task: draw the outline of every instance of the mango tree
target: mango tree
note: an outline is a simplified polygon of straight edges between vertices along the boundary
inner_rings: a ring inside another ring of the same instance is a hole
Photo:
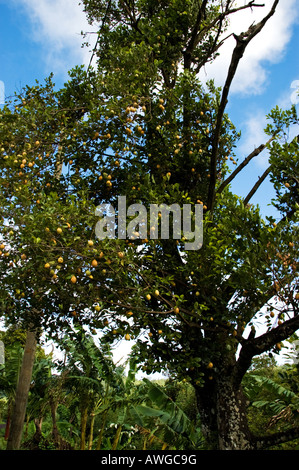
[[[82,108],[75,108],[70,99],[68,108],[63,107],[50,76],[44,84],[26,88],[1,110],[1,241],[0,250],[1,290],[0,294],[2,319],[9,325],[13,324],[28,330],[23,362],[24,366],[21,370],[12,422],[8,448],[19,448],[20,444],[34,361],[34,354],[37,343],[43,334],[59,339],[74,322],[89,324],[89,318],[97,317],[97,326],[103,325],[105,320],[99,307],[99,292],[94,289],[92,272],[97,264],[96,257],[102,257],[102,253],[91,239],[94,228],[94,205],[83,189],[73,194],[68,177],[69,161],[65,161],[64,150],[72,147],[73,129],[82,114]],[[111,257],[120,260],[116,253],[110,252]],[[89,106],[86,98],[85,107]],[[103,241],[101,249],[105,246]]]
[[[99,22],[98,38],[94,53],[97,63],[101,106],[78,125],[77,134],[87,145],[75,164],[82,181],[86,184],[85,171],[90,170],[90,193],[98,204],[108,203],[107,214],[100,205],[99,214],[106,215],[100,222],[98,233],[103,236],[103,224],[107,224],[107,237],[114,238],[116,226],[119,239],[123,238],[122,202],[117,196],[126,196],[129,239],[123,257],[123,269],[108,276],[102,301],[111,307],[111,329],[106,336],[111,342],[112,332],[122,334],[126,320],[129,338],[135,338],[137,345],[135,352],[147,372],[166,370],[180,378],[187,378],[195,386],[203,430],[209,447],[223,449],[259,449],[265,441],[252,436],[248,426],[241,381],[255,356],[268,352],[279,352],[282,342],[298,330],[298,290],[296,278],[298,255],[298,226],[298,139],[288,139],[289,130],[298,123],[295,107],[288,110],[275,109],[269,112],[264,141],[242,161],[238,162],[238,131],[225,113],[231,85],[248,44],[254,41],[258,46],[258,35],[274,15],[279,2],[275,0],[261,21],[240,34],[233,34],[235,41],[223,89],[216,88],[213,83],[201,84],[197,75],[221,50],[229,17],[243,9],[258,8],[263,6],[252,1],[236,8],[231,2],[209,2],[177,1],[97,2],[87,0],[82,2],[91,23]],[[196,208],[201,205],[203,212],[203,247],[186,251],[186,234],[177,230],[177,220],[184,214],[175,211],[174,204],[189,206],[195,220]],[[246,198],[235,195],[232,189],[233,179],[266,149],[269,153],[269,167],[257,180]],[[278,218],[262,216],[258,208],[251,204],[252,197],[268,176],[276,191],[275,205],[279,211]],[[164,239],[157,231],[165,222],[162,203],[170,209],[174,229]],[[161,210],[154,222],[149,219],[150,204],[156,204]],[[264,324],[265,333],[256,334],[255,322]],[[272,443],[283,436],[271,436]]]

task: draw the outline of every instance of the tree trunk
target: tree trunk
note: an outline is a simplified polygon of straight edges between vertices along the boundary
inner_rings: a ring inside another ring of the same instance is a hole
[[[116,432],[112,447],[112,450],[116,450],[119,442],[122,430],[122,425],[119,425]]]
[[[96,450],[100,450],[101,448],[103,437],[105,429],[106,422],[108,413],[108,410],[107,410],[104,412],[103,419],[99,435],[97,445]]]
[[[88,411],[87,407],[81,411],[81,435],[80,450],[85,450],[86,434],[87,423],[88,417]]]
[[[33,439],[38,443],[40,442],[42,435],[42,429],[43,417],[39,417],[34,419],[35,429],[35,433]]]
[[[9,435],[7,443],[7,450],[19,450],[23,432],[25,417],[29,391],[31,382],[37,342],[37,335],[35,331],[28,331],[27,334],[22,363],[19,379],[16,392],[14,407],[12,415]]]
[[[228,378],[222,378],[220,377],[216,380],[212,380],[213,385],[209,384],[197,391],[199,410],[201,419],[202,431],[206,440],[206,444],[210,450],[249,450],[253,449],[247,418],[245,402],[245,398],[241,388],[232,386],[232,381]]]
[[[9,413],[7,417],[5,431],[5,435],[4,437],[7,442],[8,439],[10,428],[11,419],[10,414],[10,410]]]
[[[54,400],[50,400],[50,404],[52,423],[52,436],[53,440],[56,444],[59,443],[59,435],[56,418],[56,413],[58,405],[57,403],[54,403]]]
[[[95,414],[93,413],[91,413],[91,417],[90,430],[89,437],[88,450],[92,450],[93,438],[94,425],[95,419]]]
[[[216,412],[215,383],[214,381],[209,381],[207,380],[203,388],[202,387],[198,388],[194,384],[196,392],[198,409],[200,417],[201,429],[204,438],[206,442],[206,448],[209,450],[214,450],[218,448],[217,416]]]
[[[219,442],[219,450],[252,450],[251,435],[249,430],[246,410],[245,399],[241,388],[236,388],[232,386],[229,380],[220,380],[218,384],[217,399],[218,440]]]

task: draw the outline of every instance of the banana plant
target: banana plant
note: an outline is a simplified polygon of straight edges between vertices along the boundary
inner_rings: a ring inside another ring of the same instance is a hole
[[[166,447],[167,443],[171,442],[178,448],[187,441],[190,448],[198,448],[200,445],[200,435],[197,430],[195,425],[186,414],[167,394],[159,385],[145,378],[143,379],[147,386],[147,403],[136,406],[137,415],[139,418],[139,425],[144,428],[149,424],[155,423],[155,431],[149,435],[151,439],[154,435],[157,439],[163,437],[164,443],[162,447]]]
[[[269,426],[282,419],[288,418],[288,420],[296,418],[298,419],[299,413],[299,395],[293,391],[279,383],[270,378],[257,375],[251,375],[251,378],[255,380],[259,385],[265,387],[274,394],[274,400],[272,394],[272,399],[268,400],[264,398],[263,400],[257,400],[252,403],[252,406],[259,408],[263,408],[270,411],[273,415],[269,422]]]

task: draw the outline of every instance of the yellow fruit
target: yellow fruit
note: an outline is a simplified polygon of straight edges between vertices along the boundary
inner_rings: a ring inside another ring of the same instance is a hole
[[[160,295],[159,290],[155,290],[155,296],[159,296]]]
[[[100,311],[101,309],[99,305],[96,305],[95,308],[96,311]]]
[[[124,258],[124,253],[122,252],[118,252],[118,256],[120,259]]]
[[[128,317],[129,316],[132,316],[134,314],[132,313],[134,312],[131,311],[127,312]]]
[[[76,276],[72,275],[71,280],[72,283],[76,283],[77,279]]]
[[[50,268],[50,264],[48,263],[47,263],[43,266],[46,268]]]
[[[62,233],[62,229],[61,228],[57,228],[57,233],[60,234]]]
[[[147,300],[150,300],[151,299],[151,295],[149,294],[147,294],[146,297]]]
[[[174,308],[174,313],[178,314],[179,312],[179,308],[177,307]]]
[[[162,329],[158,330],[158,334],[162,334],[162,330],[160,330]]]
[[[90,247],[94,245],[94,242],[92,240],[88,240],[88,246],[90,246]]]
[[[97,260],[94,259],[91,264],[93,267],[96,267],[98,264]]]
[[[210,362],[209,363],[207,366],[207,368],[211,369],[212,367],[213,369],[213,364],[214,363]]]
[[[127,333],[125,336],[125,340],[130,340],[130,335]]]
[[[63,258],[61,257],[58,258],[58,263],[61,263],[59,264],[63,263]]]
[[[296,293],[295,298],[297,300],[299,300],[299,293]]]
[[[275,312],[271,311],[270,316],[273,318],[275,314],[273,313]]]

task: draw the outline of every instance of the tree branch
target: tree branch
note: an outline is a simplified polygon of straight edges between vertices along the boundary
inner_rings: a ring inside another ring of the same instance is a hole
[[[275,137],[275,135],[268,140],[266,144],[262,144],[258,147],[246,157],[243,161],[230,175],[219,187],[216,192],[221,193],[224,189],[237,175],[244,167],[248,165],[248,164],[252,159],[260,154]]]
[[[262,335],[255,338],[241,340],[242,347],[237,362],[234,374],[236,383],[240,384],[244,375],[250,367],[253,356],[259,355],[269,350],[277,343],[286,339],[299,329],[299,316],[297,315]]]
[[[193,30],[191,34],[189,42],[186,47],[184,53],[183,51],[184,59],[184,67],[185,69],[189,69],[191,64],[191,59],[192,53],[196,44],[198,40],[198,34],[202,19],[205,15],[205,11],[207,3],[207,0],[203,0],[201,7],[199,9],[198,13]]]
[[[269,174],[271,170],[272,166],[270,165],[265,171],[261,177],[260,177],[251,190],[245,198],[243,202],[244,202],[244,205],[247,205],[248,202],[252,197]]]
[[[263,450],[270,447],[286,442],[288,442],[295,439],[298,439],[299,435],[299,427],[295,427],[291,429],[290,429],[267,436],[255,437],[252,438],[252,442],[256,450]]]
[[[212,22],[208,24],[199,31],[199,27],[200,23],[196,23],[186,50],[188,49],[192,52],[199,43],[202,36],[203,36],[213,29],[218,22],[222,24],[225,18],[230,15],[245,9],[256,7],[264,7],[266,4],[257,4],[252,1],[249,4],[238,7],[237,8],[229,9],[229,1],[224,11],[217,16]],[[204,8],[207,5],[203,5]]]
[[[227,104],[228,95],[240,61],[244,53],[246,48],[250,42],[263,28],[267,22],[273,15],[280,0],[275,0],[269,13],[256,25],[252,25],[245,33],[241,33],[239,36],[235,35],[236,43],[232,56],[225,84],[223,90],[216,121],[215,131],[212,144],[212,151],[210,163],[210,182],[208,192],[208,210],[213,211],[215,200],[215,190],[217,179],[217,164],[219,148],[219,142],[221,134],[221,129],[224,112]]]
[[[100,30],[97,34],[97,39],[94,48],[93,48],[89,63],[87,70],[87,74],[88,73],[91,67],[92,61],[96,52],[100,37],[100,35],[102,31],[108,16],[109,8],[110,10],[111,2],[113,0],[109,0],[107,6],[107,7],[102,23]]]

